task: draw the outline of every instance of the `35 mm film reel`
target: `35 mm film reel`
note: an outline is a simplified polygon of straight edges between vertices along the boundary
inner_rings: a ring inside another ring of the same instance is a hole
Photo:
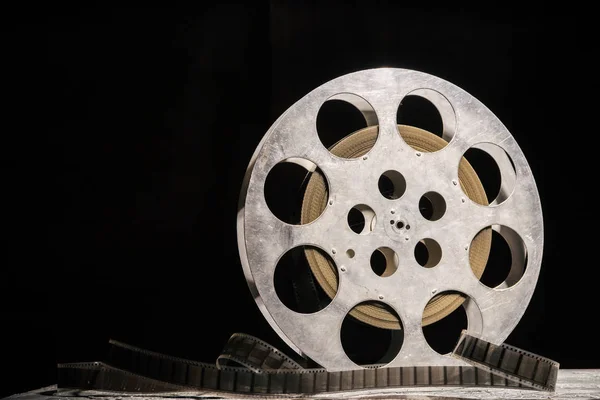
[[[239,248],[247,280],[264,315],[278,333],[290,346],[329,370],[347,370],[358,368],[346,355],[339,334],[342,322],[348,314],[368,324],[401,331],[402,347],[388,359],[387,366],[464,365],[459,361],[433,351],[424,339],[421,327],[440,319],[462,305],[468,315],[468,331],[492,343],[502,343],[518,323],[532,295],[540,269],[543,243],[543,227],[540,200],[530,168],[516,141],[495,115],[475,98],[449,82],[424,73],[400,69],[376,69],[358,72],[335,79],[312,91],[287,110],[271,128],[253,156],[242,192],[238,216]],[[328,306],[313,313],[298,313],[283,303],[273,284],[278,263],[290,249],[304,247],[315,280],[332,300]],[[303,201],[301,223],[297,225],[286,223],[273,214],[264,196],[264,189],[270,173],[278,164],[286,162],[302,164],[310,175]],[[316,126],[317,115],[323,103],[332,99],[347,101],[360,110],[369,126],[346,137],[328,149],[320,142]],[[443,136],[439,137],[422,129],[397,124],[397,111],[406,96],[422,96],[435,105],[443,119]],[[487,287],[479,281],[489,254],[492,229],[496,229],[510,245],[513,263],[507,279],[496,287]],[[470,147],[484,150],[496,161],[503,179],[497,198],[488,200],[477,175],[463,155]],[[370,259],[375,252],[383,253],[387,266],[380,275],[369,269]],[[349,214],[358,209],[366,223],[358,233],[348,223]],[[412,257],[416,246],[425,244],[430,256],[423,267]],[[426,216],[419,210],[424,198],[431,204],[432,211]],[[381,191],[381,183],[386,180],[391,183],[391,191]]]
[[[540,201],[531,170],[518,144],[498,118],[478,100],[453,84],[429,74],[405,69],[383,68],[356,72],[333,80],[313,90],[289,108],[266,133],[250,161],[242,187],[237,218],[239,252],[245,276],[259,308],[272,327],[293,350],[321,367],[306,368],[266,343],[247,335],[233,334],[215,365],[170,357],[113,341],[107,361],[59,365],[59,388],[68,389],[135,393],[197,391],[222,395],[245,393],[301,395],[365,390],[371,393],[401,387],[432,385],[523,387],[547,390],[555,389],[558,363],[503,344],[524,313],[535,288],[542,260],[543,228]],[[287,162],[305,168],[303,185],[299,188],[300,210],[296,223],[284,220],[271,206],[264,191],[275,168]],[[376,363],[360,363],[350,357],[341,341],[341,325],[347,319],[391,332],[392,344]],[[329,99],[349,102],[361,112],[367,125],[327,147],[320,141],[316,126],[318,112]],[[444,318],[459,307],[464,307],[469,323],[452,352],[437,353],[425,340],[422,328]],[[437,108],[443,123],[441,135],[397,121],[397,111],[407,97],[425,98]],[[512,266],[503,281],[490,286],[480,281],[489,257],[493,231],[501,234],[510,248]],[[465,154],[469,149],[480,149],[495,160],[501,180],[498,192],[490,198]],[[306,267],[281,273],[281,263],[295,248],[301,251],[294,261],[303,260]],[[292,289],[282,292],[275,284],[283,276]],[[295,310],[286,298],[291,296],[297,305],[314,304]],[[371,262],[375,255],[383,261],[377,269]],[[415,257],[418,249],[425,249],[426,258]]]

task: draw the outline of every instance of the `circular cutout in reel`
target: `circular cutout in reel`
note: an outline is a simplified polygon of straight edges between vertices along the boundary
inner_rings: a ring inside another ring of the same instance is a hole
[[[244,272],[257,304],[270,324],[291,347],[329,370],[346,370],[358,367],[346,353],[339,334],[344,320],[348,316],[379,329],[402,330],[402,347],[384,360],[389,366],[462,365],[460,361],[434,351],[428,344],[421,329],[442,319],[460,307],[464,307],[469,331],[489,341],[499,343],[507,337],[521,318],[535,288],[541,262],[543,229],[540,201],[530,168],[515,140],[492,112],[462,89],[432,75],[404,69],[373,69],[342,76],[315,89],[287,110],[271,127],[254,153],[242,188],[238,218],[238,243]],[[323,308],[311,313],[299,313],[279,298],[274,287],[275,268],[283,254],[302,246],[310,282],[326,297]],[[265,181],[275,166],[287,160],[306,160],[306,176],[302,185],[300,223],[293,226],[272,214],[265,198]],[[319,138],[315,121],[322,105],[329,99],[348,101],[364,114],[367,127],[344,136],[327,149]],[[491,288],[480,281],[488,263],[493,226],[504,226],[512,239],[507,240],[516,266],[518,256],[525,254],[528,268],[513,267],[506,282]],[[406,96],[421,96],[436,106],[442,118],[442,137],[422,129],[397,123],[398,108]],[[496,162],[501,180],[495,199],[488,199],[481,178],[465,156],[471,148],[486,152]],[[373,267],[373,256],[381,253],[381,266]]]

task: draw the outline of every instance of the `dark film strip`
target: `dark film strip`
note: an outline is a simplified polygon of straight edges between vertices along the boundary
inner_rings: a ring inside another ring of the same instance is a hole
[[[502,358],[494,345],[468,335],[463,335],[457,349],[460,353],[455,355],[475,365],[469,366],[370,367],[353,371],[329,372],[323,369],[304,369],[288,357],[273,347],[249,335],[235,334],[225,347],[226,360],[233,360],[242,367],[226,365],[223,361],[216,365],[178,358],[142,349],[115,341],[110,341],[110,350],[106,362],[67,364],[59,365],[58,388],[72,389],[145,393],[202,391],[253,394],[317,394],[359,390],[427,386],[487,386],[533,388],[553,391],[554,385],[548,386],[548,374],[541,364],[533,372],[528,358],[522,357],[516,370],[512,360],[514,348],[507,346]],[[528,376],[543,376],[547,377],[543,384],[531,385],[526,382]],[[507,370],[511,368],[522,382],[507,376]],[[489,360],[488,364],[480,366],[478,360]],[[470,358],[459,355],[467,352]],[[492,358],[491,353],[499,355]],[[528,375],[518,375],[524,372]]]
[[[452,355],[482,369],[490,371],[496,375],[529,387],[541,390],[551,391],[555,390],[559,364],[556,362],[525,351],[505,344],[496,345],[469,334],[464,330]]]

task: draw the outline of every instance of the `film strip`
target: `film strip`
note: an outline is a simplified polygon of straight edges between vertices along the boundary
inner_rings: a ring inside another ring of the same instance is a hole
[[[555,390],[559,364],[551,360],[505,344],[495,345],[467,333],[463,331],[456,347],[451,356],[461,359],[482,369],[487,370],[499,376],[503,376],[515,382],[537,389],[551,391]]]
[[[418,386],[484,386],[526,388],[554,391],[559,364],[506,345],[497,346],[470,335],[464,332],[453,355],[473,364],[468,366],[379,367],[375,365],[362,369],[334,372],[319,368],[304,368],[280,351],[260,340],[249,335],[237,334],[232,336],[217,364],[203,363],[170,356],[142,349],[116,341],[110,341],[110,349],[106,362],[58,364],[58,388],[69,389],[141,393],[188,392],[216,392],[224,394],[303,395],[344,392],[370,389],[376,391],[385,389]],[[229,365],[232,361],[242,366],[238,367]]]

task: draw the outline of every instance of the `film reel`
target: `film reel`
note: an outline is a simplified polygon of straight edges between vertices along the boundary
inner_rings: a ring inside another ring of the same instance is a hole
[[[461,305],[466,309],[469,332],[491,343],[502,343],[520,320],[535,288],[542,258],[543,228],[540,200],[529,165],[512,135],[493,113],[475,98],[455,85],[426,73],[401,69],[373,69],[345,75],[316,88],[293,105],[272,125],[252,157],[241,193],[238,217],[238,245],[246,279],[265,318],[290,347],[331,371],[351,370],[360,367],[345,354],[339,333],[343,320],[349,315],[365,323],[401,332],[402,347],[388,359],[387,366],[436,366],[465,365],[462,361],[434,351],[424,338],[422,327],[442,318]],[[315,280],[331,300],[327,306],[312,313],[296,312],[283,303],[273,284],[278,262],[293,248],[303,248]],[[301,224],[295,225],[283,221],[273,214],[263,194],[270,170],[284,161],[304,166],[309,177],[303,201]],[[349,102],[362,112],[368,127],[344,138],[329,149],[320,142],[315,120],[322,105],[332,99]],[[396,123],[397,110],[406,96],[420,96],[435,105],[443,120],[443,134],[441,138],[421,129]],[[510,247],[512,262],[509,274],[499,286],[488,287],[480,282],[489,252],[492,229],[501,234]],[[482,150],[494,159],[500,171],[502,182],[497,198],[487,199],[478,177],[463,156],[471,148]],[[386,258],[386,267],[381,274],[374,273],[369,266],[371,255],[378,251]],[[365,222],[359,232],[354,232],[347,222],[350,210],[359,210]],[[418,243],[428,246],[429,258],[423,267],[412,256]],[[419,206],[424,197],[433,206],[430,215],[423,215]],[[391,182],[391,192],[385,193],[380,190],[382,178]]]
[[[319,364],[320,368],[307,368],[260,340],[244,334],[233,334],[214,365],[163,355],[111,340],[106,362],[59,364],[58,388],[107,392],[200,392],[204,395],[272,394],[307,395],[360,391],[375,395],[394,388],[421,386],[487,386],[555,390],[559,364],[502,343],[521,319],[535,288],[542,259],[543,230],[540,200],[529,165],[514,138],[496,116],[479,101],[453,84],[426,73],[403,69],[383,68],[356,72],[333,80],[313,90],[289,108],[268,130],[252,156],[241,190],[237,222],[240,259],[248,285],[263,315],[285,342],[299,354]],[[264,190],[270,173],[280,163],[292,163],[305,168],[298,223],[284,222],[269,206]],[[341,326],[346,318],[391,332],[394,346],[378,363],[359,364],[350,359],[341,341]],[[350,103],[360,111],[367,125],[327,147],[319,139],[315,119],[324,102],[334,99]],[[426,341],[422,328],[444,318],[462,306],[468,318],[468,329],[461,333],[452,352],[438,354]],[[440,136],[409,124],[397,124],[397,110],[409,96],[426,99],[436,107],[444,125]],[[295,248],[308,266],[283,277],[291,280],[297,305],[312,301],[314,309],[291,309],[275,286],[279,264]],[[511,250],[510,272],[492,286],[481,280],[487,267],[494,231],[503,237]],[[502,180],[496,193],[490,197],[477,172],[465,157],[470,148],[486,152],[496,163]],[[374,253],[383,261],[376,269],[371,262]],[[428,253],[422,260],[416,256],[419,245]]]

